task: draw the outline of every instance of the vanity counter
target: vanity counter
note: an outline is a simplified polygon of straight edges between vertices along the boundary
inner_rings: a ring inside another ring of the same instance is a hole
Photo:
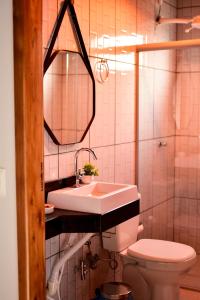
[[[127,220],[139,214],[139,205],[140,201],[139,199],[135,201],[123,206],[118,208],[103,215],[81,212],[58,209],[55,209],[53,213],[46,215],[45,226],[46,231],[45,232],[46,240],[62,233],[74,233],[76,232],[80,233],[97,232],[102,232]]]
[[[102,232],[127,220],[139,214],[140,199],[129,203],[116,209],[102,215],[100,214],[81,212],[59,209],[55,209],[53,213],[46,215],[45,219],[45,234],[46,240],[62,233],[97,233]],[[73,185],[75,181],[75,177],[73,176],[71,177],[45,183],[45,201],[47,201],[48,192],[58,189],[68,187]]]

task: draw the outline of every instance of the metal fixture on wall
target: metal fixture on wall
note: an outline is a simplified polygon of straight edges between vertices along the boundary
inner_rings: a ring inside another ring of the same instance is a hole
[[[167,142],[163,141],[160,141],[158,144],[159,147],[166,147],[167,146]]]
[[[107,60],[102,58],[102,59],[97,60],[96,64],[95,62],[94,70],[95,74],[95,78],[97,81],[98,82],[102,84],[106,82],[108,80],[109,74],[109,68]]]

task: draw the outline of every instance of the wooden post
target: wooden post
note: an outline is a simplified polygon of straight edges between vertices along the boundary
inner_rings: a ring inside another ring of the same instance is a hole
[[[18,238],[19,285],[19,300],[41,300],[45,299],[45,274],[44,245],[44,215],[43,180],[43,125],[42,90],[42,0],[13,0],[14,10],[14,72],[15,94],[15,116],[16,138],[16,169],[17,191]]]

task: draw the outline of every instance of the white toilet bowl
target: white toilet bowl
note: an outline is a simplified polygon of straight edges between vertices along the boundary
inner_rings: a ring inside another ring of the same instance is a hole
[[[133,286],[134,286],[134,280],[131,284],[131,275],[133,268],[137,268],[145,280],[149,287],[150,295],[151,300],[179,300],[179,284],[178,284],[180,275],[189,270],[195,262],[196,258],[196,254],[193,248],[183,244],[161,240],[143,239],[133,244],[128,248],[121,252],[124,261],[124,265],[129,265],[128,272],[125,272],[123,280],[127,282]]]
[[[189,270],[195,262],[196,258],[195,250],[191,247],[183,244],[161,240],[145,239],[137,240],[139,225],[139,215],[138,215],[106,231],[103,235],[103,247],[110,251],[115,251],[119,253],[123,256],[124,267],[123,272],[123,280],[132,286],[134,298],[136,300],[179,300],[179,276]]]

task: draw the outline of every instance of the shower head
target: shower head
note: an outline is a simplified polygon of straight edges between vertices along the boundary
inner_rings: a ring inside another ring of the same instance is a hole
[[[192,29],[197,28],[195,29],[200,29],[200,16],[196,16],[196,17],[190,19],[188,18],[164,18],[160,16],[159,15],[156,19],[156,23],[159,24],[187,24],[191,26],[185,30],[186,33],[190,32]]]
[[[163,0],[157,0],[156,3],[156,8],[157,6],[156,13],[156,24],[188,24],[189,26],[189,27],[185,29],[186,34],[187,33],[191,31],[192,29],[197,28],[195,29],[200,29],[200,15],[196,16],[192,18],[165,18],[161,17],[161,9],[163,4]]]
[[[193,18],[191,24],[190,22],[190,27],[185,30],[185,32],[190,32],[192,29],[197,28],[195,29],[200,29],[200,16],[197,16]]]

